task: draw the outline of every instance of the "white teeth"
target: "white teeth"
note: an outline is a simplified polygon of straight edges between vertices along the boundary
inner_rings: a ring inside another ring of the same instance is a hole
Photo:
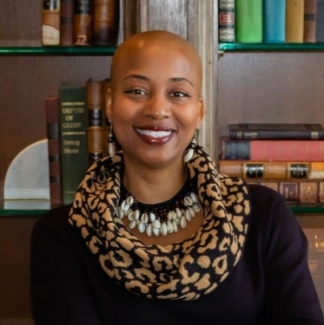
[[[137,129],[137,131],[141,134],[149,136],[156,138],[164,137],[169,136],[171,135],[171,131],[157,131],[147,130],[143,130]]]

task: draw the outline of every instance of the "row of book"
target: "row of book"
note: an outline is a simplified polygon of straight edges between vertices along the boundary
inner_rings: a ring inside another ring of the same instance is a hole
[[[110,80],[108,79],[97,81],[90,79],[83,85],[77,86],[66,84],[59,85],[58,94],[54,96],[45,97],[45,105],[48,146],[50,192],[51,204],[53,205],[68,204],[72,202],[77,188],[84,176],[88,167],[98,159],[107,155],[108,151],[108,144],[107,140],[109,132],[109,123],[106,117],[105,110],[105,99]]]
[[[219,42],[256,43],[319,43],[324,42],[324,2],[321,0],[219,0]]]
[[[260,123],[247,123],[245,124],[229,124],[229,136],[221,138],[222,148],[219,162],[219,171],[224,174],[245,179],[249,183],[258,183],[273,188],[282,194],[289,203],[324,203],[324,130],[322,125],[318,123],[299,124],[295,123],[270,124]]]
[[[117,44],[119,24],[119,0],[42,0],[42,44],[46,46],[49,45],[72,46],[87,46],[91,45],[104,46],[111,46]]]

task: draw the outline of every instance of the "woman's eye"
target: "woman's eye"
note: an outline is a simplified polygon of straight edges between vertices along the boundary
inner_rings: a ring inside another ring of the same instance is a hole
[[[172,97],[182,98],[183,97],[189,97],[189,95],[183,92],[173,92],[172,95]]]
[[[125,93],[130,94],[139,95],[143,95],[146,93],[142,90],[136,89],[133,89],[125,91]]]

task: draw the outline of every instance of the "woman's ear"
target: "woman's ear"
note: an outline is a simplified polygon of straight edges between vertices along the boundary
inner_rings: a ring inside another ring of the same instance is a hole
[[[111,122],[112,110],[112,104],[111,89],[109,88],[107,89],[106,100],[106,115],[109,121]]]
[[[203,97],[200,97],[199,99],[198,106],[198,110],[197,119],[196,128],[199,129],[203,119],[205,115],[205,105]]]

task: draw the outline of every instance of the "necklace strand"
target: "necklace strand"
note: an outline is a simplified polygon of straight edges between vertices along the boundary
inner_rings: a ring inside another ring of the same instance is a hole
[[[157,236],[161,235],[165,236],[170,233],[177,232],[179,227],[185,228],[190,221],[195,217],[196,213],[200,211],[199,201],[197,196],[193,191],[193,187],[189,179],[180,191],[171,199],[165,202],[157,204],[149,205],[139,202],[134,195],[128,192],[126,188],[122,185],[121,190],[121,203],[117,210],[117,216],[122,220],[125,216],[129,221],[129,228],[132,229],[137,228],[140,233],[146,233],[149,237],[153,234]]]

